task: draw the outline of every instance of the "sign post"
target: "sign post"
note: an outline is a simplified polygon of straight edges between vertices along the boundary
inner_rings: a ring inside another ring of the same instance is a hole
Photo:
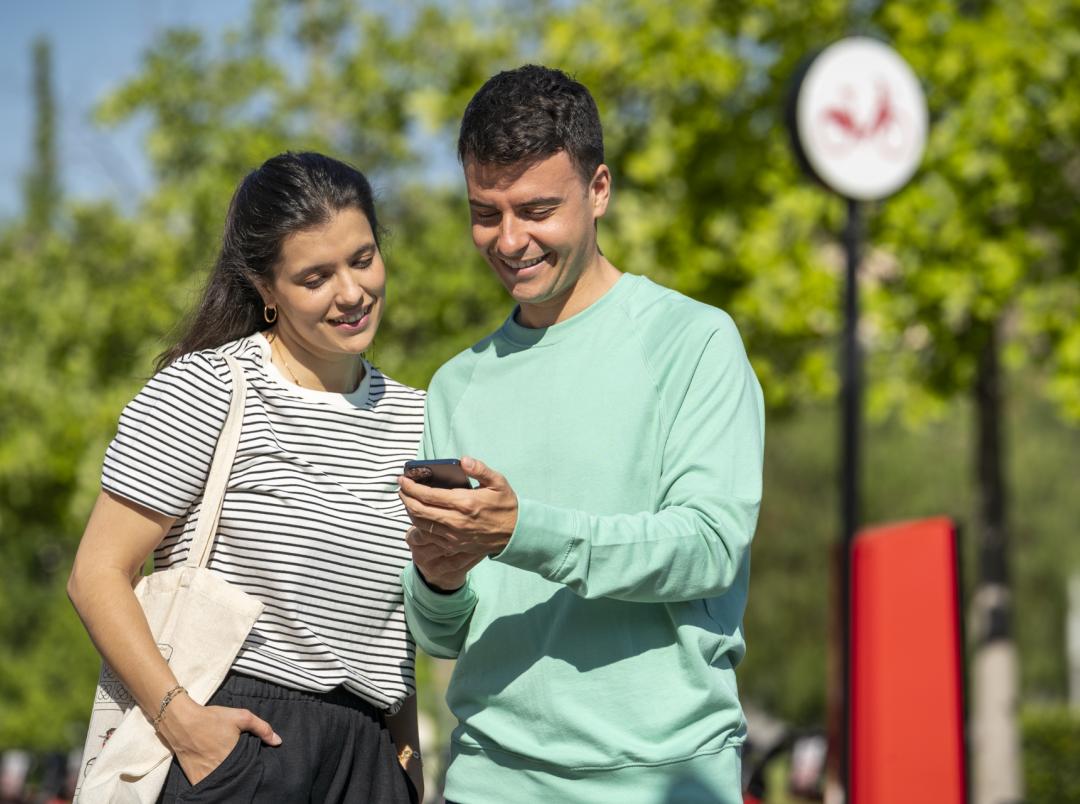
[[[839,669],[844,679],[832,687],[842,699],[832,749],[839,761],[838,776],[842,790],[848,790],[849,775],[850,605],[850,547],[859,526],[859,481],[862,378],[862,363],[858,340],[858,271],[862,245],[861,202],[882,200],[905,186],[920,164],[925,145],[928,124],[925,98],[914,72],[896,52],[882,42],[866,37],[849,37],[836,42],[809,60],[797,77],[787,115],[796,156],[806,171],[817,181],[847,200],[847,222],[843,239],[846,256],[843,333],[841,351],[842,396],[840,497],[841,555],[838,626],[841,631]]]

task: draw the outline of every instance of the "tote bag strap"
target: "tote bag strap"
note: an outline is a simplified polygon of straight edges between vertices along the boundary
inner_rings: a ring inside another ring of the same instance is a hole
[[[218,440],[205,488],[200,512],[195,532],[185,565],[192,567],[205,567],[208,562],[214,538],[216,534],[227,482],[231,471],[241,432],[247,389],[246,381],[238,362],[230,355],[223,355],[232,375],[233,391],[228,413]]]

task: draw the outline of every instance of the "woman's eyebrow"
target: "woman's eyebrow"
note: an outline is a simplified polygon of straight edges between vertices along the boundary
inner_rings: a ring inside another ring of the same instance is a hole
[[[360,246],[348,259],[350,263],[358,258],[365,257],[375,252],[376,248],[374,242],[369,242]],[[310,265],[298,269],[294,272],[294,276],[301,276],[308,273],[320,271],[333,268],[334,263],[322,263],[318,264]]]

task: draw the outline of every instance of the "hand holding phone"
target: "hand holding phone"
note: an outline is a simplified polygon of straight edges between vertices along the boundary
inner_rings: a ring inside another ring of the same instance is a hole
[[[448,489],[464,488],[468,489],[472,488],[469,480],[458,459],[432,459],[428,460],[413,460],[405,462],[404,475],[414,481],[433,488]]]

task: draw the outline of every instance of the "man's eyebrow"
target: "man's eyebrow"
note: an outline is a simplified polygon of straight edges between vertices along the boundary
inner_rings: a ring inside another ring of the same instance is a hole
[[[532,198],[514,205],[517,208],[534,207],[551,206],[560,204],[564,200],[562,196],[547,196]],[[494,208],[494,205],[471,198],[469,200],[470,206],[484,208]]]
[[[562,202],[563,198],[560,196],[551,196],[547,197],[539,197],[530,199],[516,206],[520,207],[535,207],[556,205]]]

